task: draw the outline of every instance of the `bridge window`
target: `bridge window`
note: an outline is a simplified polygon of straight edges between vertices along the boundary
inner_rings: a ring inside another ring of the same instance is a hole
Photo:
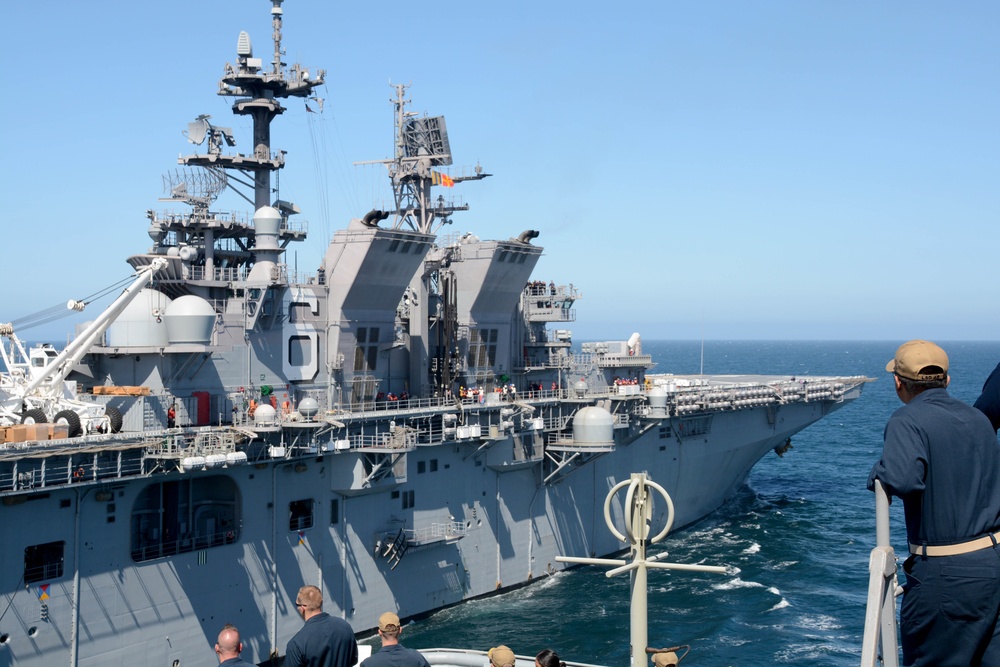
[[[357,344],[355,354],[354,368],[355,372],[372,372],[376,371],[379,336],[379,327],[374,327],[368,328],[362,327],[357,330],[356,339]]]
[[[471,329],[469,333],[468,366],[473,367],[490,367],[495,366],[498,335],[498,329]]]

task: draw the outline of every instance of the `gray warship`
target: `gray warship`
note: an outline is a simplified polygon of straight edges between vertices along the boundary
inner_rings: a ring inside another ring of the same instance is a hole
[[[63,349],[24,346],[13,325],[0,325],[0,566],[0,666],[113,665],[183,666],[213,664],[212,644],[224,622],[240,627],[248,661],[278,660],[301,623],[293,604],[300,585],[319,584],[329,613],[346,618],[358,634],[371,630],[386,609],[406,618],[536,581],[569,565],[555,560],[559,554],[608,555],[626,547],[601,529],[607,492],[635,471],[645,471],[667,489],[677,508],[674,526],[687,526],[721,506],[744,484],[753,465],[770,451],[784,452],[794,434],[860,396],[866,377],[714,376],[656,373],[639,334],[625,330],[622,340],[573,344],[571,330],[580,288],[531,276],[542,250],[532,229],[495,241],[441,230],[468,207],[449,197],[452,189],[490,176],[481,168],[455,168],[444,118],[411,113],[405,86],[394,86],[395,151],[385,163],[396,206],[365,213],[332,235],[321,266],[304,276],[285,263],[286,248],[307,238],[298,205],[281,198],[276,177],[286,156],[271,145],[270,128],[289,100],[314,97],[326,74],[282,61],[283,0],[271,0],[273,52],[270,62],[255,56],[248,34],[239,34],[235,63],[225,65],[217,94],[233,97],[232,112],[252,120],[251,148],[236,154],[234,132],[202,115],[188,125],[187,138],[196,147],[167,180],[167,202],[184,212],[147,211],[151,249],[126,259],[136,273],[119,297]],[[215,206],[221,194],[233,191],[253,207],[250,214],[222,213]]]

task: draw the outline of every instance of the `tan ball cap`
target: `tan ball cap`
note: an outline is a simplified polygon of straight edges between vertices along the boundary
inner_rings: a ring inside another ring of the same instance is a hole
[[[398,630],[400,626],[400,620],[398,616],[391,612],[385,612],[379,618],[379,629],[383,631],[389,630],[391,629]]]
[[[921,381],[943,380],[947,375],[949,364],[948,357],[944,350],[934,343],[923,340],[913,340],[903,344],[897,349],[894,359],[888,362],[886,370],[906,379]]]
[[[512,667],[516,661],[515,656],[512,650],[502,644],[500,647],[491,648],[488,654],[491,663],[496,667]]]

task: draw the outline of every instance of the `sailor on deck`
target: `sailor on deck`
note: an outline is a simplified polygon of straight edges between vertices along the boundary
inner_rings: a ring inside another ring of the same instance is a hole
[[[893,414],[885,427],[883,456],[871,471],[868,484],[870,490],[878,478],[888,494],[903,500],[907,536],[911,555],[902,566],[906,575],[900,627],[904,666],[949,666],[1000,665],[1000,547],[1000,447],[988,419],[978,410],[948,396],[948,356],[936,344],[915,339],[901,346],[885,369],[894,374],[896,394],[905,405]]]
[[[395,613],[387,612],[379,616],[379,623],[378,634],[382,643],[382,648],[377,652],[362,662],[360,667],[431,667],[425,657],[418,651],[406,648],[399,643],[401,628],[399,617]]]
[[[990,420],[995,431],[1000,431],[1000,365],[999,363],[984,383],[982,393],[976,401],[974,406],[984,413]]]
[[[220,667],[254,667],[248,662],[243,660],[240,655],[243,649],[243,646],[239,632],[237,628],[230,624],[226,624],[221,631],[215,645],[215,651],[219,659]]]
[[[501,645],[490,649],[488,653],[490,667],[515,667],[516,661],[515,655],[511,649],[505,645]]]
[[[333,617],[322,610],[323,599],[321,591],[315,586],[309,585],[300,588],[295,602],[296,608],[305,623],[298,633],[288,642],[284,664],[287,667],[351,667],[358,663],[358,651],[352,628],[345,620]]]

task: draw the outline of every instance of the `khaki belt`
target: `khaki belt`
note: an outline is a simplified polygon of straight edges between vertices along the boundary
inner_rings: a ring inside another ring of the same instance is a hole
[[[934,557],[958,555],[972,552],[993,546],[1000,542],[1000,530],[998,532],[969,541],[952,545],[934,546],[908,544],[910,554]]]

